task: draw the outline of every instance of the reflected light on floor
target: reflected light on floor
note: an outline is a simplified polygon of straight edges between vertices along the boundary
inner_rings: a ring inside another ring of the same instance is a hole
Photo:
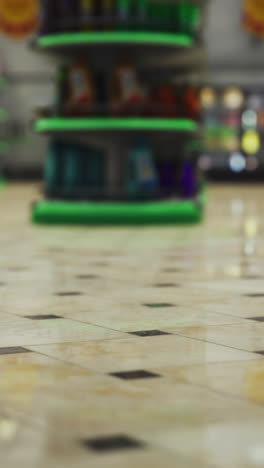
[[[234,216],[239,216],[243,213],[244,209],[244,204],[242,200],[240,199],[233,199],[231,203],[231,211]]]
[[[258,221],[254,218],[246,218],[244,224],[244,235],[249,238],[252,238],[256,236],[258,232]]]
[[[0,419],[0,440],[3,441],[9,441],[13,439],[17,431],[17,425],[14,421],[7,419]]]
[[[255,251],[255,242],[252,240],[246,240],[244,245],[243,250],[244,255],[249,256],[250,256],[254,255]]]

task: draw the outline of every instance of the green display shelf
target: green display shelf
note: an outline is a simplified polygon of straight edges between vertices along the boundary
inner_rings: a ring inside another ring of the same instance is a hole
[[[149,32],[135,32],[112,31],[108,32],[82,32],[58,33],[39,37],[36,41],[36,45],[41,48],[48,49],[53,48],[78,46],[89,45],[102,45],[113,44],[118,45],[139,44],[176,47],[192,47],[194,44],[194,40],[190,35],[186,34],[161,33]]]
[[[43,118],[38,120],[35,125],[35,130],[38,132],[49,133],[69,131],[75,132],[84,131],[164,131],[193,132],[198,130],[199,126],[197,122],[187,119],[174,119],[152,118],[107,118],[99,117],[97,118]]]
[[[32,213],[32,220],[36,223],[51,225],[133,225],[162,225],[191,224],[200,222],[203,216],[204,196],[202,195],[196,200],[185,200],[137,203],[120,203],[78,202],[44,201],[39,202],[34,205]]]

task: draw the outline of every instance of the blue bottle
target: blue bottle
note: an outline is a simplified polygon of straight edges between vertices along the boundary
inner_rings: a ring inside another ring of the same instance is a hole
[[[67,197],[73,198],[76,196],[81,183],[81,156],[78,145],[69,144],[65,144],[64,151],[64,169],[63,180],[64,192]]]
[[[196,196],[198,188],[197,176],[195,167],[192,161],[187,159],[183,162],[182,166],[181,175],[180,185],[181,191],[181,196],[184,198],[193,198]]]
[[[51,141],[48,148],[47,154],[44,171],[44,177],[46,194],[49,196],[53,196],[55,194],[59,193],[62,181],[62,177],[63,151],[63,146],[60,142],[56,141]]]
[[[157,193],[159,186],[157,173],[154,162],[152,152],[147,142],[143,137],[136,142],[134,147],[129,151],[128,158],[128,168],[127,189],[129,197],[140,199],[151,198]]]

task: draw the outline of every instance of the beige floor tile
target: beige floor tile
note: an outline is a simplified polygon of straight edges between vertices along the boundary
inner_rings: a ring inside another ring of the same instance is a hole
[[[249,297],[245,294],[261,294],[264,275],[264,226],[262,209],[263,191],[262,187],[213,187],[210,192],[206,220],[198,226],[160,228],[73,228],[32,226],[28,221],[29,204],[36,196],[36,186],[18,186],[0,192],[1,229],[0,238],[2,253],[0,260],[0,348],[23,346],[34,352],[13,354],[17,349],[0,350],[0,407],[6,410],[0,412],[0,465],[9,468],[73,468],[123,468],[137,465],[141,468],[159,468],[164,465],[170,468],[256,468],[264,465],[263,446],[264,359],[251,351],[264,348],[263,323],[247,321],[248,317],[263,316],[264,297]],[[142,449],[97,453],[83,447],[80,440],[107,436],[124,434],[146,444]],[[144,370],[161,376],[154,378],[120,380],[109,372]],[[124,332],[166,329],[169,335],[138,337]],[[32,321],[24,316],[55,314],[65,318],[60,320]],[[248,224],[253,216],[258,220],[256,236],[247,237]],[[145,304],[171,304],[171,307],[149,307]],[[58,293],[80,293],[73,295],[58,295]]]
[[[12,319],[6,323],[0,321],[0,333],[1,337],[0,348],[16,346],[23,346],[37,344],[60,343],[76,341],[76,340],[81,341],[103,339],[112,339],[122,336],[120,333],[92,325],[88,324],[84,324],[77,321],[65,319],[35,320],[20,318],[20,317],[16,320]]]
[[[171,376],[179,380],[201,386],[205,388],[231,396],[235,398],[239,398],[261,404],[264,402],[264,360],[256,356],[256,360],[225,363],[218,363],[178,368],[165,368],[157,370],[167,376]],[[261,406],[258,411],[262,411]]]
[[[65,317],[74,319],[104,327],[122,331],[136,331],[157,329],[168,329],[176,327],[180,327],[225,324],[231,323],[236,324],[241,323],[242,319],[226,315],[200,311],[179,306],[173,307],[160,307],[156,308],[122,304],[106,304],[95,308],[92,303],[88,308],[86,305],[86,310],[81,310],[74,312],[72,308],[62,308]],[[59,309],[55,308],[55,310],[59,313]]]
[[[141,369],[147,370],[154,367],[160,367],[168,365],[189,365],[210,362],[245,360],[255,359],[255,354],[244,351],[241,351],[196,340],[174,335],[169,336],[165,335],[145,338],[137,337],[132,337],[122,338],[115,340],[108,340],[91,342],[75,343],[40,346],[28,346],[29,349],[79,365],[102,372],[111,372]]]
[[[191,452],[193,459],[199,463],[204,463],[214,467],[239,468],[254,468],[258,466],[263,466],[263,462],[264,426],[263,422],[255,423],[246,423],[216,424],[206,428],[199,427],[189,430],[160,432],[159,434],[149,435],[148,439],[150,443],[159,443],[160,446],[183,456],[188,456]]]
[[[248,320],[238,324],[223,325],[207,327],[198,327],[190,329],[185,328],[180,330],[172,329],[175,331],[187,337],[198,339],[204,342],[217,344],[245,351],[264,351],[264,323],[258,322],[252,320]]]

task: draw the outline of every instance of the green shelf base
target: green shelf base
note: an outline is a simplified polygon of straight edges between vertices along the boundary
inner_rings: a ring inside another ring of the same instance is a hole
[[[35,125],[35,131],[46,133],[70,131],[74,132],[81,131],[164,131],[187,132],[193,132],[198,131],[199,125],[194,121],[187,119],[182,119],[144,118],[107,118],[100,117],[96,118],[43,118],[38,120]]]
[[[41,48],[52,48],[87,45],[102,45],[106,46],[108,44],[139,44],[164,46],[179,47],[192,47],[194,44],[194,40],[190,35],[186,34],[161,33],[149,32],[144,32],[114,31],[112,32],[84,32],[58,33],[39,37],[36,41],[37,46]]]
[[[187,224],[192,224],[200,222],[203,217],[203,209],[204,201],[201,195],[196,201],[192,200],[136,203],[110,203],[86,202],[42,201],[35,204],[32,213],[32,221],[39,224],[56,225],[121,225],[164,225]]]

